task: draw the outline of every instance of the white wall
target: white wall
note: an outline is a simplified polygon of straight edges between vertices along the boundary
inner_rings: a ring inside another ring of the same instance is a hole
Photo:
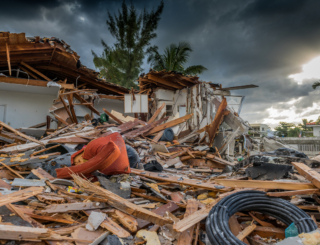
[[[320,126],[314,126],[313,129],[313,136],[320,136]]]
[[[48,111],[52,104],[53,100],[57,98],[59,89],[58,87],[47,87],[29,86],[16,84],[0,83],[0,107],[3,109],[0,109],[0,120],[3,120],[3,111],[4,105],[6,105],[5,117],[4,122],[14,128],[29,127],[46,121],[46,116],[49,115]]]

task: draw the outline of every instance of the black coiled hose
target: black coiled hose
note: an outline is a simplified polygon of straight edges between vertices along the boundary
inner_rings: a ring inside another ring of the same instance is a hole
[[[208,216],[206,222],[206,228],[207,234],[212,245],[245,245],[245,243],[236,238],[230,230],[228,222],[230,217],[237,212],[244,211],[255,211],[272,216],[282,222],[289,226],[291,223],[295,223],[299,233],[307,233],[316,230],[317,226],[307,213],[285,200],[280,198],[268,197],[265,192],[257,191],[241,191],[224,198],[213,207]]]

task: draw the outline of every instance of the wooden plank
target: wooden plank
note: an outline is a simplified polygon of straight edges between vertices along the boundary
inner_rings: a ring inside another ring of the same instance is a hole
[[[71,144],[85,144],[89,143],[90,140],[86,139],[85,139],[82,137],[71,137],[67,138],[63,138],[50,140],[48,143],[54,143]]]
[[[150,82],[154,81],[154,82],[162,84],[176,89],[183,89],[184,87],[180,85],[180,84],[165,80],[166,79],[160,78],[149,73],[148,75],[147,73],[148,79],[147,81]],[[151,80],[153,81],[150,81]]]
[[[22,133],[8,125],[3,122],[0,121],[0,126],[1,126],[12,132],[17,135],[23,138],[39,144],[42,145],[43,143],[34,138],[28,136],[23,133]]]
[[[320,188],[320,174],[316,171],[309,167],[303,163],[296,162],[292,162],[292,164],[298,171],[300,175],[301,175],[313,183],[313,185],[317,187],[318,188]]]
[[[244,229],[241,233],[237,235],[237,238],[242,241],[243,240],[249,235],[250,235],[257,226],[254,224],[253,224],[249,226]]]
[[[186,230],[190,227],[198,223],[207,217],[211,209],[221,200],[225,197],[228,196],[237,192],[244,191],[248,190],[249,189],[240,189],[242,190],[237,190],[226,193],[221,194],[214,202],[208,205],[189,216],[175,223],[173,227],[175,231],[180,232],[182,232]]]
[[[25,85],[36,86],[47,87],[47,81],[35,80],[31,79],[27,79],[11,77],[0,76],[0,82],[10,83],[15,84],[20,84]],[[60,84],[62,88],[68,89],[72,89],[74,88],[74,84]]]
[[[193,236],[195,225],[194,225],[189,228],[181,233],[180,234],[179,236],[177,245],[191,245],[192,239],[193,241]],[[193,199],[189,200],[188,200],[185,214],[184,215],[185,218],[189,216],[198,210],[198,207],[199,203],[197,200]]]
[[[206,156],[206,158],[219,163],[220,164],[228,165],[230,166],[234,166],[235,164],[236,163],[232,163],[221,158],[216,157],[214,154],[212,154],[208,153]],[[218,150],[217,153],[219,154]]]
[[[235,215],[232,215],[229,220],[229,225],[230,229],[234,236],[238,236],[242,231],[242,229]],[[245,243],[249,245],[250,245],[247,239],[245,237],[243,240],[244,244]]]
[[[157,173],[141,170],[135,169],[131,169],[131,173],[141,176],[157,180],[159,180],[163,182],[168,182],[197,187],[197,188],[201,188],[210,190],[222,192],[228,191],[231,189],[227,188],[222,189],[218,189],[214,186],[216,185],[213,181],[213,183],[208,182],[204,183],[202,181],[194,179],[184,179],[173,175],[165,174],[161,174],[161,176]],[[168,176],[166,177],[160,177],[162,176]]]
[[[225,111],[227,104],[226,98],[223,98],[223,99],[219,106],[216,114],[214,119],[210,125],[210,126],[207,127],[207,131],[209,135],[209,140],[210,146],[212,146],[214,138],[219,129],[219,127],[222,122],[225,115]]]
[[[70,124],[72,125],[69,125],[61,129],[57,130],[53,133],[41,139],[41,141],[47,140],[58,135],[63,132],[75,126],[75,124]]]
[[[249,215],[257,222],[262,226],[265,227],[276,227],[272,224],[261,220],[255,216],[250,212],[249,211]]]
[[[6,205],[12,203],[25,200],[29,198],[38,194],[42,193],[44,189],[43,187],[31,187],[24,189],[13,193],[1,196],[0,197],[0,206]]]
[[[167,122],[154,128],[148,132],[143,136],[147,136],[152,134],[163,130],[167,128],[173,127],[181,123],[185,122],[191,118],[193,114],[190,114],[183,117]]]
[[[256,234],[262,237],[271,237],[281,239],[285,239],[285,229],[280,228],[268,227],[257,226],[252,233],[252,235],[256,235]],[[243,224],[241,225],[245,228],[249,226],[250,225]]]
[[[308,195],[315,194],[320,195],[320,191],[317,189],[308,189],[304,190],[294,191],[278,192],[270,192],[266,193],[267,196],[280,197],[292,196],[301,195]]]
[[[9,47],[7,41],[6,44],[6,50],[7,60],[9,72],[10,77],[12,74],[11,67],[10,56],[10,52]]]
[[[44,152],[48,150],[50,150],[58,147],[61,145],[57,144],[59,145],[55,145],[51,147],[45,148],[41,150],[35,152],[30,155],[30,157],[31,157]]]
[[[83,179],[79,176],[73,174],[72,176],[76,184],[88,192],[97,194],[102,197],[108,200],[108,204],[113,207],[123,212],[138,218],[157,224],[161,226],[167,224],[172,224],[173,221],[162,217],[146,209],[142,208],[111,192],[86,180]]]
[[[76,223],[73,221],[68,220],[64,219],[61,219],[48,216],[37,215],[35,214],[28,213],[25,215],[27,215],[33,218],[42,220],[56,222],[60,223],[71,224]]]
[[[67,97],[69,104],[70,109],[72,116],[73,120],[72,121],[77,124],[78,124],[77,116],[76,115],[73,104],[73,94],[68,94]]]
[[[157,126],[168,119],[170,117],[166,117],[164,118],[147,125],[140,128],[132,131],[125,134],[124,135],[125,137],[129,139],[133,139],[138,136],[143,134],[153,128]]]
[[[162,136],[164,132],[164,130],[160,131],[159,131],[156,136],[152,139],[153,142],[157,143],[160,139]]]
[[[65,101],[62,95],[60,93],[59,98],[60,96],[60,100],[64,106],[64,107],[67,112],[69,116],[69,117],[73,123],[75,123],[74,119],[68,107],[68,106]]]
[[[168,200],[160,199],[162,198],[152,196],[137,192],[132,192],[133,195],[141,197],[145,199],[151,200],[153,201],[165,203],[169,203],[173,201]],[[186,208],[186,205],[181,203],[174,202],[176,205],[182,208]]]
[[[148,124],[153,123],[156,119],[157,117],[161,112],[165,106],[165,103],[163,103],[155,112],[148,122]]]
[[[39,169],[32,169],[31,172],[41,180],[44,179],[46,179],[45,176],[42,175],[38,170]],[[55,191],[57,189],[54,184],[52,184],[49,180],[45,180],[46,184],[53,190]]]
[[[100,116],[100,112],[97,110],[91,105],[87,105],[86,103],[89,103],[79,95],[76,93],[75,92],[74,96],[80,103],[84,103],[86,107],[96,114]]]
[[[36,214],[45,213],[57,213],[73,211],[86,210],[95,209],[99,209],[108,207],[105,203],[97,202],[87,202],[83,203],[78,203],[58,204],[52,204],[45,207],[45,209],[37,211],[36,210]]]
[[[32,77],[37,80],[42,80],[40,79],[35,75],[31,72],[29,71],[25,68],[21,66],[19,66],[19,69],[25,72]]]
[[[123,125],[123,122],[115,116],[105,109],[103,107],[103,111],[115,121],[121,125],[122,123]]]
[[[1,166],[2,165],[10,171],[19,177],[23,179],[25,178],[22,176],[17,172],[10,167],[5,164],[6,163],[0,162]]]
[[[247,188],[268,189],[272,189],[293,190],[301,190],[312,189],[316,189],[316,188],[313,184],[305,183],[286,182],[276,181],[270,181],[250,180],[243,180],[223,179],[215,179],[216,184],[219,184],[225,186],[236,188]]]
[[[49,237],[50,233],[49,234],[49,229],[45,228],[34,228],[22,226],[10,225],[0,225],[0,235],[1,239],[12,240],[17,240],[15,241],[24,240],[39,240],[41,236],[42,237]]]
[[[174,202],[170,202],[156,209],[151,211],[151,212],[160,216],[164,216],[166,212],[173,212],[179,209],[179,205],[178,207]],[[141,229],[142,229],[150,225],[152,223],[146,220],[141,219],[137,219],[138,225],[138,230]]]
[[[45,79],[47,81],[51,81],[53,80],[49,78],[37,70],[25,63],[26,62],[21,61],[21,64],[30,70],[37,74],[41,77]]]

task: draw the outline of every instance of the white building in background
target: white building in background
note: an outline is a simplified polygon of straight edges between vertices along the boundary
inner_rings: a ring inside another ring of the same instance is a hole
[[[260,123],[256,124],[250,124],[250,125],[252,129],[252,130],[249,131],[251,132],[253,137],[261,137],[262,135],[266,135],[269,128],[270,130],[270,128],[267,124],[263,124]]]
[[[307,123],[307,127],[313,128],[313,136],[320,136],[320,125],[316,124],[316,122],[311,122],[313,123]]]

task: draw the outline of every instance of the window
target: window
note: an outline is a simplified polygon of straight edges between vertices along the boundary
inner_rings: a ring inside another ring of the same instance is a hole
[[[173,105],[166,105],[166,116],[173,116]]]
[[[264,127],[262,127],[261,131],[264,131]]]

